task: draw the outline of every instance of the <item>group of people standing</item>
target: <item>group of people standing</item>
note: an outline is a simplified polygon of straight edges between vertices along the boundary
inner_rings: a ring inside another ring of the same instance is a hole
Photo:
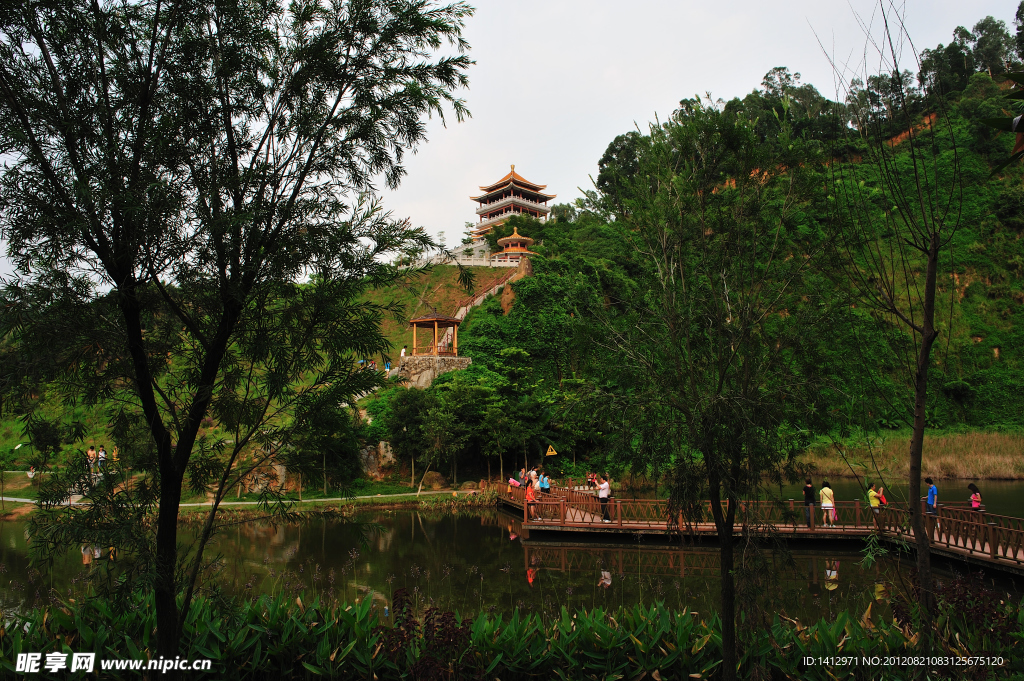
[[[539,495],[550,494],[551,482],[549,477],[542,468],[535,467],[528,470],[524,467],[516,474],[516,478],[509,480],[509,492],[511,493],[512,486],[525,486],[525,497],[528,508],[530,519],[538,519],[536,508],[536,503]]]
[[[805,518],[808,528],[812,525],[811,519],[815,504],[820,502],[825,527],[834,527],[836,520],[836,508],[835,495],[828,481],[824,481],[816,497],[811,478],[807,478],[803,489]],[[869,483],[867,491],[869,506],[876,519],[886,507],[887,503],[883,487],[876,487],[875,483]],[[925,503],[925,512],[930,515],[937,515],[939,491],[931,477],[926,477],[924,481],[927,486],[926,496],[921,498]],[[969,498],[973,511],[983,511],[982,500],[979,488],[972,482],[967,486],[971,494]]]
[[[90,473],[106,473],[107,453],[105,449],[105,445],[101,444],[98,451],[93,444],[89,446],[86,452],[87,464]]]
[[[828,481],[824,481],[818,493],[823,517],[823,525],[827,527],[834,527],[837,519],[835,500],[835,495]],[[816,502],[814,489],[811,478],[807,478],[803,489],[805,521],[808,527],[812,527],[812,520],[813,508]]]

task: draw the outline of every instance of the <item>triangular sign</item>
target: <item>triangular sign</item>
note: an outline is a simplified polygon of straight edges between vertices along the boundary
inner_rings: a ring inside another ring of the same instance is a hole
[[[557,453],[553,446],[549,445],[548,450],[547,448],[546,456],[552,456],[557,455]]]

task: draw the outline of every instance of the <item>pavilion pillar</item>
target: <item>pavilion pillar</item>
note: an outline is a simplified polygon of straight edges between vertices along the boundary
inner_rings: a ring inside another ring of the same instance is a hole
[[[458,343],[457,334],[458,326],[457,324],[453,326],[454,356],[458,356]]]
[[[412,354],[415,355],[417,354],[416,335],[417,324],[413,324],[413,345]]]
[[[433,353],[436,357],[438,354],[438,329],[437,322],[435,319],[434,324],[433,351]]]

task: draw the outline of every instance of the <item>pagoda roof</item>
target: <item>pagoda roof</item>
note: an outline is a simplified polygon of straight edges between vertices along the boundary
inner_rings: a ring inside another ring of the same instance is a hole
[[[550,199],[555,198],[557,195],[549,195],[543,194],[540,190],[545,189],[547,185],[540,185],[527,180],[515,172],[513,164],[509,173],[499,180],[491,185],[479,187],[485,194],[475,197],[469,197],[474,201],[505,187],[512,184],[531,192]]]

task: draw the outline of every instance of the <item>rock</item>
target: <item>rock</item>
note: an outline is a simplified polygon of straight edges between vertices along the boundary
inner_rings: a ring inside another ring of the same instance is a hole
[[[443,475],[436,471],[430,471],[423,477],[423,486],[434,490],[438,490],[447,487],[447,482]]]
[[[394,456],[389,442],[382,441],[375,446],[361,448],[359,455],[360,468],[367,477],[378,481],[382,480],[386,474],[386,469],[390,468],[395,462]]]
[[[461,484],[460,489],[465,490],[475,490],[478,484],[472,481],[467,481]]]
[[[533,267],[530,258],[522,258],[515,272],[508,280],[503,289],[500,303],[505,315],[508,315],[515,301],[515,293],[511,285],[515,282],[533,275]]]
[[[409,387],[427,388],[437,376],[452,371],[466,369],[473,361],[468,357],[458,357],[423,355],[401,357],[398,369],[398,375],[405,379]]]

